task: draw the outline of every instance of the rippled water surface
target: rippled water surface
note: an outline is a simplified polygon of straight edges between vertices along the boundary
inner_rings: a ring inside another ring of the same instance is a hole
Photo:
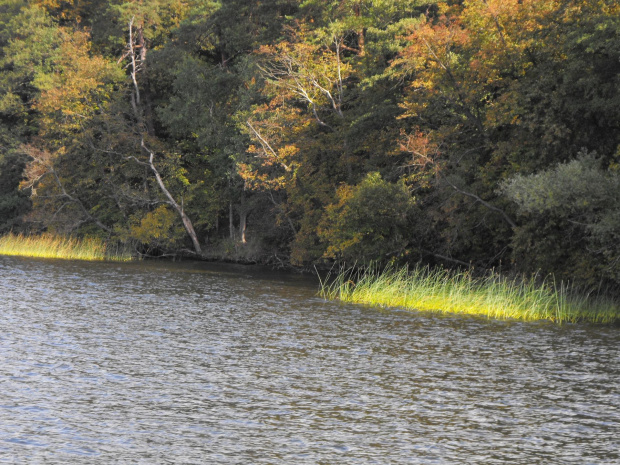
[[[317,284],[312,279],[245,267],[200,264],[142,263],[118,264],[0,258],[0,462],[16,463],[349,464],[464,464],[620,464],[620,328],[491,321],[480,319],[382,310],[324,301],[316,296]]]

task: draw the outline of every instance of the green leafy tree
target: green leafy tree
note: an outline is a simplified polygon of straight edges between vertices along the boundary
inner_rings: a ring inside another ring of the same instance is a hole
[[[389,77],[383,76],[390,54],[394,54],[399,44],[385,45],[386,36],[393,40],[404,23],[412,24],[411,12],[393,7],[399,2],[388,2],[393,8],[383,14],[369,2],[303,2],[298,22],[291,25],[285,41],[259,49],[259,67],[263,81],[262,98],[245,121],[245,130],[252,140],[246,159],[240,164],[241,174],[251,186],[278,193],[280,216],[294,234],[290,255],[295,263],[308,263],[323,256],[326,247],[317,234],[317,225],[326,206],[333,203],[338,184],[345,183],[353,185],[361,181],[369,170],[380,169],[392,178],[396,176],[391,157],[397,149],[395,142],[402,127],[398,120],[398,97],[394,93],[395,82]],[[374,29],[365,28],[374,21]]]
[[[198,10],[193,10],[175,34],[179,38],[153,54],[154,62],[152,69],[158,76],[156,81],[166,83],[165,98],[158,102],[157,114],[163,128],[183,153],[184,163],[188,168],[188,178],[193,187],[194,202],[187,207],[195,209],[197,221],[206,232],[217,227],[221,216],[228,217],[229,237],[244,242],[249,217],[257,207],[256,194],[247,189],[246,182],[237,174],[237,162],[247,146],[247,136],[239,130],[239,115],[248,109],[255,94],[253,81],[255,77],[251,54],[260,43],[271,40],[279,34],[287,13],[295,11],[295,2],[287,1],[250,5],[246,2],[228,1],[220,5],[207,2]],[[253,215],[254,229],[269,230],[260,224],[268,215]]]
[[[33,188],[32,194],[39,193],[34,202],[35,210],[33,220],[38,217],[36,212],[51,216],[54,211],[70,206],[77,208],[75,218],[67,223],[79,224],[86,214],[89,220],[95,219],[89,211],[94,204],[87,206],[65,188],[64,176],[58,169],[63,157],[74,145],[85,124],[100,111],[121,74],[117,67],[98,56],[90,55],[87,34],[60,27],[37,5],[22,5],[9,22],[5,31],[8,37],[2,50],[2,84],[5,89],[3,111],[3,119],[12,129],[13,139],[6,142],[10,150],[32,155],[28,173],[31,177],[25,180],[25,184]],[[70,175],[78,173],[64,172]]]
[[[25,192],[20,191],[19,186],[22,179],[22,174],[26,164],[26,158],[16,152],[10,152],[0,158],[0,234],[5,233],[10,230],[21,228],[22,226],[19,218],[30,211],[30,202]]]
[[[517,232],[515,242],[515,255],[518,260],[568,278],[595,284],[603,277],[619,282],[620,242],[620,174],[616,168],[604,170],[601,159],[583,152],[578,158],[532,175],[518,175],[505,182],[501,191],[518,205],[521,213],[527,221]],[[532,224],[551,223],[555,228],[531,230]]]
[[[415,202],[404,183],[393,184],[383,180],[378,172],[370,173],[361,183],[355,186],[343,186],[338,189],[337,203],[328,206],[319,226],[319,237],[327,243],[326,258],[342,259],[350,263],[367,263],[371,261],[385,261],[405,254],[408,241],[408,230],[413,218]]]

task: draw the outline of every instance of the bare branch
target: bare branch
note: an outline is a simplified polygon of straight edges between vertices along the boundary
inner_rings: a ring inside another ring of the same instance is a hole
[[[110,228],[101,222],[91,214],[80,199],[68,193],[60,177],[55,169],[49,152],[39,150],[31,146],[23,146],[22,150],[33,159],[28,170],[29,177],[28,182],[23,185],[32,189],[32,195],[36,197],[36,185],[45,177],[52,176],[56,185],[60,191],[60,194],[55,196],[38,196],[42,198],[48,198],[65,199],[78,206],[86,218],[107,232],[111,232]],[[39,172],[32,167],[33,162],[43,168],[43,171]],[[62,210],[67,204],[63,204],[59,210]]]
[[[283,166],[286,171],[291,171],[291,168],[280,160],[277,154],[270,145],[261,135],[254,127],[248,119],[246,123],[260,142],[262,147],[265,152],[270,152],[273,157],[276,160]]]
[[[271,201],[274,206],[280,210],[286,219],[288,224],[291,229],[291,231],[296,235],[297,231],[292,221],[281,204],[278,204],[275,200],[271,191],[268,191],[269,196]]]
[[[440,254],[424,249],[419,249],[421,252],[434,256],[443,260],[444,260],[459,264],[464,266],[471,267],[471,263],[469,263]]]
[[[501,214],[505,221],[513,228],[517,228],[516,224],[504,211],[499,208],[492,205],[484,200],[478,196],[472,193],[464,191],[455,185],[446,178],[442,178],[456,191],[463,195],[470,197],[476,200],[489,209],[497,212]]]
[[[154,152],[147,147],[144,142],[144,137],[141,140],[141,146],[149,155],[149,160],[148,164],[156,179],[159,187],[168,200],[170,205],[175,209],[180,216],[186,230],[192,241],[195,251],[198,255],[202,255],[202,250],[192,223],[190,219],[186,214],[182,206],[178,204],[165,185],[161,176],[154,164]]]
[[[129,48],[129,55],[131,60],[131,64],[132,68],[130,72],[132,80],[134,87],[134,99],[132,102],[136,116],[138,113],[137,106],[141,104],[140,92],[137,80],[137,69],[135,52],[134,47],[133,29],[133,25],[135,17],[132,17],[129,24],[129,40],[128,44]]]

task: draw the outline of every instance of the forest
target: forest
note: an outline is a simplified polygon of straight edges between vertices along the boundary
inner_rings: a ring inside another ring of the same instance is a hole
[[[424,264],[553,276],[592,287],[620,285],[620,3],[615,0],[484,0],[433,2],[426,0],[71,0],[0,0],[0,233],[49,234],[99,238],[128,247],[144,256],[183,255],[302,267],[373,263]]]

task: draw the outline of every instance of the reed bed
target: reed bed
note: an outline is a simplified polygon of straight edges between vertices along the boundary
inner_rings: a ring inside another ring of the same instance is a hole
[[[565,284],[558,284],[550,280],[541,280],[537,277],[509,279],[493,271],[484,277],[474,277],[471,272],[457,272],[426,267],[417,267],[410,270],[406,267],[400,269],[388,268],[384,270],[369,269],[363,270],[341,270],[335,278],[322,281],[320,293],[323,297],[334,300],[388,307],[398,307],[413,310],[479,315],[494,319],[550,320],[558,323],[582,321],[607,324],[620,322],[620,302],[609,297],[581,294]]]
[[[30,257],[53,258],[96,261],[100,260],[117,261],[127,261],[132,259],[131,255],[119,249],[111,250],[102,239],[94,238],[79,238],[60,236],[47,233],[39,235],[24,235],[8,234],[0,238],[0,255],[26,256]]]

